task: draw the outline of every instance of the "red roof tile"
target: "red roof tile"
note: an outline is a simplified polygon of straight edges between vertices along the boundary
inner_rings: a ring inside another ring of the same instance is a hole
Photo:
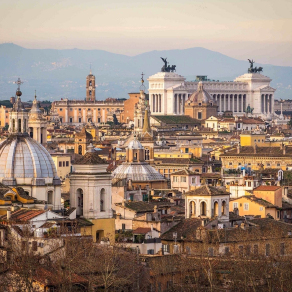
[[[254,189],[254,191],[275,191],[281,188],[281,186],[267,186],[261,185]]]

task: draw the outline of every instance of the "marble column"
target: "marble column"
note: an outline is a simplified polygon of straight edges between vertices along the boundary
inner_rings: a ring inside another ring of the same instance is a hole
[[[266,112],[266,95],[264,95],[264,115]]]
[[[241,95],[241,112],[244,112],[243,105],[243,95]]]
[[[236,97],[237,103],[237,112],[239,112],[239,96],[237,93]]]

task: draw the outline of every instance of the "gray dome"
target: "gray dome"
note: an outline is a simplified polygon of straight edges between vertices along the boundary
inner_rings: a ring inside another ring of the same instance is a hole
[[[189,98],[189,102],[190,101],[194,103],[208,103],[213,100],[212,99],[212,98],[208,92],[204,90],[202,81],[201,80],[198,84],[197,91],[192,94]]]
[[[7,179],[19,179],[27,183],[33,179],[37,179],[41,178],[45,179],[45,183],[53,183],[52,179],[57,178],[57,173],[55,165],[48,151],[40,144],[25,134],[23,135],[13,135],[9,137],[0,144],[0,180]]]
[[[124,163],[116,168],[112,173],[114,181],[115,180],[124,179],[130,179],[133,181],[164,181],[165,179],[163,175],[162,175],[151,166],[145,162],[141,162],[139,163]]]
[[[137,138],[135,137],[128,145],[128,149],[144,149],[144,148]]]

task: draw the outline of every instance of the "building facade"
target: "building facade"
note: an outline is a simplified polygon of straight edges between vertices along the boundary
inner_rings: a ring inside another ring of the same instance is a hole
[[[254,116],[264,116],[268,118],[274,111],[274,95],[275,89],[270,86],[271,79],[259,73],[247,73],[238,77],[233,81],[225,81],[221,82],[208,80],[206,75],[199,79],[203,80],[204,88],[212,97],[217,103],[218,107],[218,113],[221,114],[225,111],[232,111],[234,115],[240,116],[244,114],[248,106],[253,109]],[[149,101],[152,114],[157,115],[183,115],[185,111],[185,103],[188,99],[198,88],[199,81],[187,81],[183,76],[173,72],[160,72],[148,78],[149,84]]]
[[[95,76],[90,73],[86,79],[86,96],[85,100],[72,100],[66,99],[59,101],[54,101],[52,104],[52,108],[51,112],[57,113],[59,117],[59,121],[63,124],[70,124],[79,125],[87,123],[91,123],[98,124],[109,122],[113,122],[115,114],[119,122],[122,119],[121,114],[124,110],[124,100],[118,100],[113,98],[109,98],[104,101],[96,101],[95,92]]]

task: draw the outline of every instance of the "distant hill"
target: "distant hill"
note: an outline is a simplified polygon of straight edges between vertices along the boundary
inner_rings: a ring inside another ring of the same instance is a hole
[[[159,57],[166,57],[170,64],[177,64],[177,72],[190,80],[194,80],[196,75],[208,75],[209,79],[222,80],[232,80],[236,77],[245,73],[249,65],[248,61],[237,60],[216,52],[199,47],[181,50],[152,51],[131,57],[99,50],[81,50],[77,49],[65,50],[41,49],[26,49],[14,44],[5,43],[0,45],[0,99],[5,100],[14,95],[16,87],[13,83],[19,76],[24,82],[22,86],[23,100],[31,100],[34,95],[34,90],[37,90],[37,96],[42,100],[56,100],[61,98],[80,99],[85,98],[85,78],[89,72],[90,62],[98,86],[96,90],[97,99],[103,100],[108,97],[123,98],[129,98],[127,93],[139,91],[140,81],[142,70],[147,77],[158,72],[163,64]],[[277,88],[276,97],[285,99],[292,98],[292,67],[277,66],[255,63],[264,68],[263,74],[273,79],[272,86]]]

